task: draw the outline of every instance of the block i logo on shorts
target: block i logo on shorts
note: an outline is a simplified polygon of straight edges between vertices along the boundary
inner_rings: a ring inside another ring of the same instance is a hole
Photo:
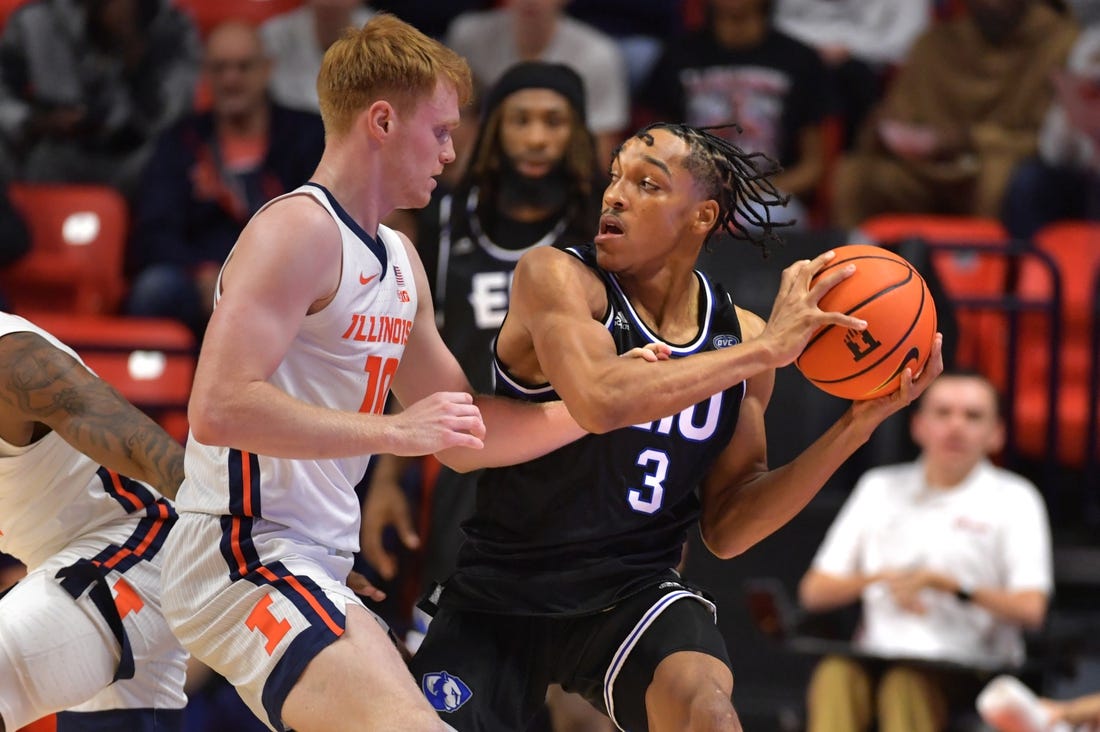
[[[472,691],[460,678],[445,671],[426,673],[422,678],[422,690],[434,709],[440,712],[454,712],[472,697]]]

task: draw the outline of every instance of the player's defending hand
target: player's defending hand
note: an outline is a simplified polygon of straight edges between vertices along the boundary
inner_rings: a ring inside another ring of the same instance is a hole
[[[644,346],[633,348],[620,355],[624,358],[638,358],[650,362],[654,362],[668,360],[671,356],[671,349],[666,343],[649,343]]]
[[[363,559],[385,580],[391,580],[397,575],[398,559],[385,548],[384,537],[386,529],[392,526],[405,549],[414,550],[420,548],[420,539],[415,530],[412,511],[407,497],[399,481],[400,469],[391,471],[391,461],[402,466],[406,463],[399,458],[386,455],[378,457],[374,474],[363,500],[360,530],[360,549]]]
[[[381,602],[385,600],[387,596],[385,592],[369,581],[366,576],[354,570],[349,573],[346,583],[349,588],[358,595],[365,597],[375,602]]]
[[[415,456],[435,453],[450,448],[457,447],[483,449],[486,430],[479,408],[473,403],[473,397],[467,392],[437,392],[412,404],[399,414],[390,417],[393,431],[393,446],[388,452],[401,456]]]
[[[783,271],[779,289],[761,338],[769,342],[774,361],[773,366],[777,368],[790,364],[800,355],[814,333],[828,324],[848,329],[862,330],[867,326],[865,321],[842,313],[823,311],[817,306],[821,299],[832,287],[855,273],[855,265],[838,267],[822,276],[811,287],[811,281],[835,256],[834,251],[828,251],[811,260],[798,260]]]

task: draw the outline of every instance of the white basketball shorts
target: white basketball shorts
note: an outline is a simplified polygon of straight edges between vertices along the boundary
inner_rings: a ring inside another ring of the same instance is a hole
[[[137,517],[83,535],[28,574],[0,600],[0,717],[10,731],[51,713],[67,709],[82,712],[127,709],[182,709],[186,703],[184,687],[187,655],[170,630],[161,611],[161,546],[170,521]],[[78,563],[100,571],[121,622],[133,661],[133,676],[113,681],[120,668],[122,648],[88,586],[76,599],[63,587],[57,572]]]
[[[328,549],[279,524],[257,518],[213,515],[183,512],[165,547],[164,600],[166,619],[185,647],[198,659],[229,680],[255,715],[275,730],[285,730],[281,717],[282,704],[310,660],[344,633],[347,605],[365,606],[345,584],[354,558],[349,554]]]

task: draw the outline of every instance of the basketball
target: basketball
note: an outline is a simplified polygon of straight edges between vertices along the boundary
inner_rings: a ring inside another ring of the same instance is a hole
[[[812,281],[833,270],[851,263],[857,267],[855,273],[832,288],[819,302],[820,310],[842,312],[865,320],[868,325],[863,332],[830,325],[815,333],[795,363],[805,377],[824,392],[849,400],[873,399],[892,393],[900,387],[900,375],[908,366],[915,376],[924,366],[930,354],[937,327],[936,311],[930,292],[923,278],[903,257],[884,249],[868,245],[845,245],[834,249],[836,256]]]

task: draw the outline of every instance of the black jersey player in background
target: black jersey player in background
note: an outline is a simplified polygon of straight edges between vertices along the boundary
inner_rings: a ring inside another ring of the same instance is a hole
[[[698,522],[705,545],[718,557],[733,558],[789,521],[886,417],[913,400],[942,369],[938,338],[923,374],[904,373],[898,393],[855,404],[792,463],[768,470],[763,417],[777,368],[790,364],[822,325],[862,329],[865,322],[816,307],[822,295],[854,270],[839,267],[810,288],[810,279],[832,259],[831,252],[786,268],[768,321],[735,306],[723,289],[693,268],[701,248],[716,228],[744,234],[735,216],[751,210],[746,201],[782,203],[768,177],[754,172],[768,161],[751,156],[704,130],[664,123],[645,128],[624,143],[614,158],[595,243],[567,251],[545,247],[525,254],[515,272],[510,308],[496,342],[497,392],[533,401],[561,397],[577,421],[593,434],[532,462],[484,473],[455,574],[426,598],[436,613],[411,668],[423,691],[444,719],[461,732],[521,730],[551,682],[579,692],[624,730],[741,730],[731,701],[733,677],[711,603],[682,582],[674,570],[689,527]],[[628,349],[650,343],[665,343],[672,357],[655,363],[617,357]],[[770,214],[750,223],[770,230]]]

